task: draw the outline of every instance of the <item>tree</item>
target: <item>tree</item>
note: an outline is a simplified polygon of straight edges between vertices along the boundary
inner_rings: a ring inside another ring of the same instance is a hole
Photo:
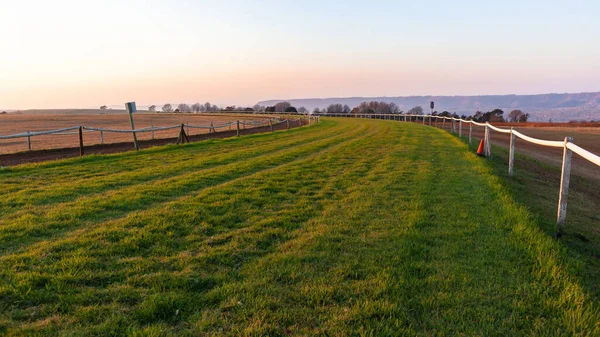
[[[313,114],[317,114],[321,112],[320,108],[317,107],[313,109]]]
[[[489,121],[492,122],[503,122],[505,121],[502,115],[504,114],[503,110],[499,109],[494,109],[494,110],[490,112],[490,116]]]
[[[148,107],[148,110],[152,112],[155,112],[156,110],[156,105],[152,105]]]
[[[105,105],[104,105],[100,107],[100,110],[107,110],[107,106]]]
[[[163,105],[162,110],[164,112],[173,112],[173,108],[172,108],[171,104],[168,103]]]
[[[287,108],[291,107],[291,104],[288,102],[280,102],[275,105],[275,112],[284,112]]]
[[[177,108],[180,112],[184,113],[188,113],[192,111],[190,106],[184,103],[180,103]]]
[[[252,109],[256,112],[258,112],[262,111],[261,108],[261,107],[259,104],[255,104]]]
[[[204,111],[208,112],[212,111],[212,109],[211,111],[212,107],[211,103],[207,102],[204,105],[205,110]]]
[[[520,123],[521,122],[527,122],[527,121],[530,116],[528,113],[526,114],[522,112],[523,111],[517,109],[510,112],[508,117],[510,122],[516,122]]]
[[[273,106],[269,106],[267,107],[266,107],[264,111],[267,112],[275,112],[275,107]]]
[[[301,113],[308,113],[308,110],[303,106],[302,106],[298,108],[298,112]]]
[[[423,108],[420,106],[416,106],[408,110],[407,114],[418,115],[422,115],[423,113]]]
[[[326,108],[326,112],[329,113],[342,113],[343,111],[343,106],[340,104],[331,104]]]
[[[192,105],[191,108],[194,113],[199,113],[201,110],[202,105],[200,103],[196,103]]]
[[[298,113],[298,111],[295,107],[291,106],[291,107],[286,108],[284,112],[289,113]]]

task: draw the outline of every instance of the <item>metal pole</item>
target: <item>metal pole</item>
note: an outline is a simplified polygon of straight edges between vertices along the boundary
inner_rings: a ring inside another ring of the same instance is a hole
[[[514,172],[514,164],[515,144],[515,136],[513,132],[513,127],[511,127],[510,137],[510,141],[509,160],[509,164],[508,173],[510,177],[512,177]]]
[[[567,144],[573,141],[573,137],[565,137],[564,144],[564,148],[563,157],[561,178],[559,200],[558,204],[557,225],[557,229],[556,238],[560,238],[562,236],[565,222],[566,218],[567,208],[567,200],[569,187],[571,166],[572,151],[568,149]]]

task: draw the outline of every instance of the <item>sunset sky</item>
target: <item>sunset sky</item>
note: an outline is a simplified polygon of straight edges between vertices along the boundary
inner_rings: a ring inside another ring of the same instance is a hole
[[[16,109],[37,108],[85,108],[136,101],[137,105],[208,101],[218,104],[251,105],[262,99],[321,97],[432,95],[522,94],[561,92],[600,91],[600,1],[512,1],[165,1],[18,1],[0,0],[0,108]]]

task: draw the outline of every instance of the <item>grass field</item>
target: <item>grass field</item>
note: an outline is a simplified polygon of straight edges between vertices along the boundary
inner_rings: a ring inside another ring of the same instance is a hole
[[[151,149],[133,153],[98,156],[0,170],[0,330],[10,335],[204,335],[257,336],[261,335],[390,336],[405,335],[592,336],[600,334],[600,312],[596,295],[588,286],[587,258],[551,238],[536,216],[514,198],[515,188],[498,175],[500,164],[476,157],[461,140],[441,130],[416,124],[373,120],[325,119],[317,125],[280,132]]]

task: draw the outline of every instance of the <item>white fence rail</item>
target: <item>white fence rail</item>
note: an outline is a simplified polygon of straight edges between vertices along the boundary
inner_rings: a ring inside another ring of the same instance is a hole
[[[469,144],[472,144],[472,125],[485,127],[484,140],[484,155],[489,158],[492,158],[490,134],[492,130],[504,134],[510,134],[509,159],[509,164],[508,173],[512,178],[514,171],[515,137],[540,146],[559,148],[563,148],[563,156],[561,172],[561,178],[557,216],[557,223],[556,238],[562,237],[567,211],[567,201],[569,186],[571,167],[571,158],[573,152],[592,163],[600,167],[600,156],[590,152],[573,143],[573,137],[565,137],[564,141],[558,141],[544,140],[531,137],[514,130],[513,128],[508,129],[497,127],[487,122],[483,123],[451,117],[424,115],[394,114],[332,114],[321,114],[321,116],[358,118],[371,118],[393,120],[409,122],[414,120],[416,123],[421,118],[422,124],[426,124],[426,120],[429,120],[428,124],[431,125],[434,118],[437,125],[441,118],[444,129],[447,119],[451,124],[451,131],[457,133],[455,123],[459,122],[459,129],[458,134],[462,139],[462,127],[463,123],[469,123]]]

